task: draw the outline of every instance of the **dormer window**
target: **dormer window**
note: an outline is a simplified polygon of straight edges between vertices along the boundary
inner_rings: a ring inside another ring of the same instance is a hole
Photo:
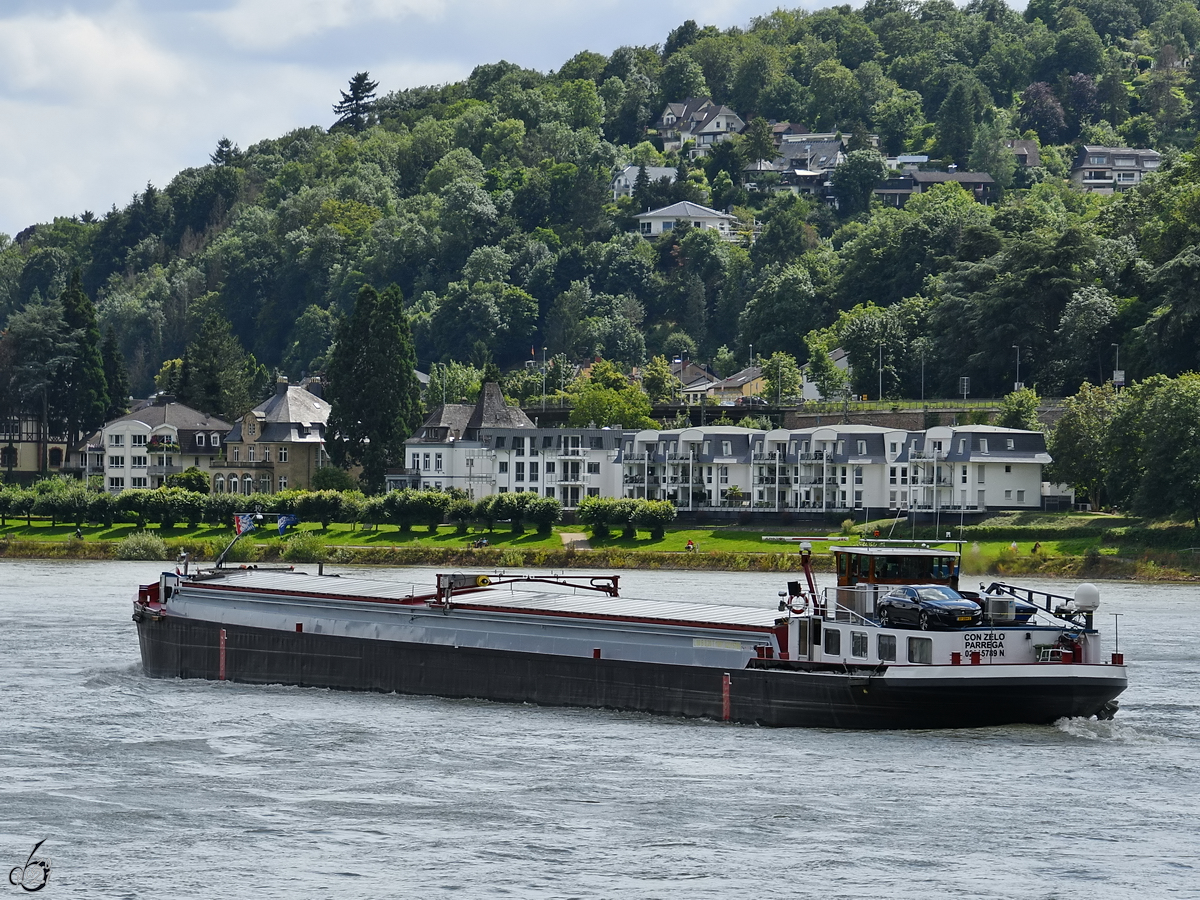
[[[1010,438],[1006,438],[1006,449],[1010,451],[1014,449],[1014,439]]]
[[[256,422],[251,421],[248,425],[248,434],[251,436],[255,436],[257,428]]]
[[[979,443],[980,447],[980,452],[984,454],[988,453],[988,444],[987,439],[980,439]]]
[[[210,436],[210,446],[215,447],[221,446],[220,435],[216,433],[212,433]]]
[[[965,454],[965,445],[966,443],[965,438],[959,440],[958,454]]]
[[[836,442],[836,453],[839,455],[844,455],[845,451],[845,440],[840,440]]]
[[[732,445],[730,441],[722,441],[722,455],[726,457],[732,456]]]
[[[865,455],[867,451],[866,450],[866,441],[860,439],[857,443],[857,453],[860,455]]]
[[[204,433],[198,433],[195,437],[196,447],[204,447],[206,444],[206,439]]]

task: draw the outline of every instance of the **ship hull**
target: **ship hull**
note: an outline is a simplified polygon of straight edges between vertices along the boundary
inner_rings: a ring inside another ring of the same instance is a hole
[[[1098,715],[1126,687],[1124,668],[1101,666],[897,667],[876,675],[776,668],[724,669],[362,638],[226,624],[169,615],[137,622],[144,672],[151,677],[204,679],[398,693],[568,707],[586,707],[721,720],[769,726],[874,729],[962,728],[1022,723],[1047,724],[1064,717]]]

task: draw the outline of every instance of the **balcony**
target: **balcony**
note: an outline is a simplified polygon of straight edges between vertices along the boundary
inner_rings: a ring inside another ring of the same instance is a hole
[[[762,462],[775,461],[780,455],[775,451],[771,451],[769,452],[757,452],[752,454],[752,458],[754,462]]]
[[[164,476],[181,473],[185,470],[179,465],[150,465],[145,468],[134,470],[135,474],[140,472],[144,472],[150,476]]]

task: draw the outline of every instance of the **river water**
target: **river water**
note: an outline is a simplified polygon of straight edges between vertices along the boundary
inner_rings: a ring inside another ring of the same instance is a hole
[[[887,733],[768,729],[609,712],[144,678],[129,604],[136,583],[153,580],[162,564],[1,561],[0,580],[0,872],[23,863],[37,840],[53,866],[43,897],[299,898],[474,897],[557,898],[1144,898],[1200,896],[1200,677],[1200,608],[1195,587],[1105,584],[1098,619],[1111,640],[1111,612],[1121,613],[1120,640],[1132,681],[1114,722],[1067,720],[1054,726]],[[635,572],[623,574],[622,594],[775,605],[783,575]],[[432,570],[380,571],[377,575],[429,583]],[[0,897],[23,894],[0,879]]]

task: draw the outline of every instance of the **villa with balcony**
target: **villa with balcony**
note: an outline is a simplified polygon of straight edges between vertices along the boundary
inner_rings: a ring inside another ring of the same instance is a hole
[[[154,489],[164,485],[168,476],[195,466],[208,476],[223,452],[224,442],[232,427],[229,423],[174,401],[170,395],[160,394],[133,411],[107,423],[78,449],[81,469],[86,475],[103,473],[105,489],[114,493],[129,489]]]

